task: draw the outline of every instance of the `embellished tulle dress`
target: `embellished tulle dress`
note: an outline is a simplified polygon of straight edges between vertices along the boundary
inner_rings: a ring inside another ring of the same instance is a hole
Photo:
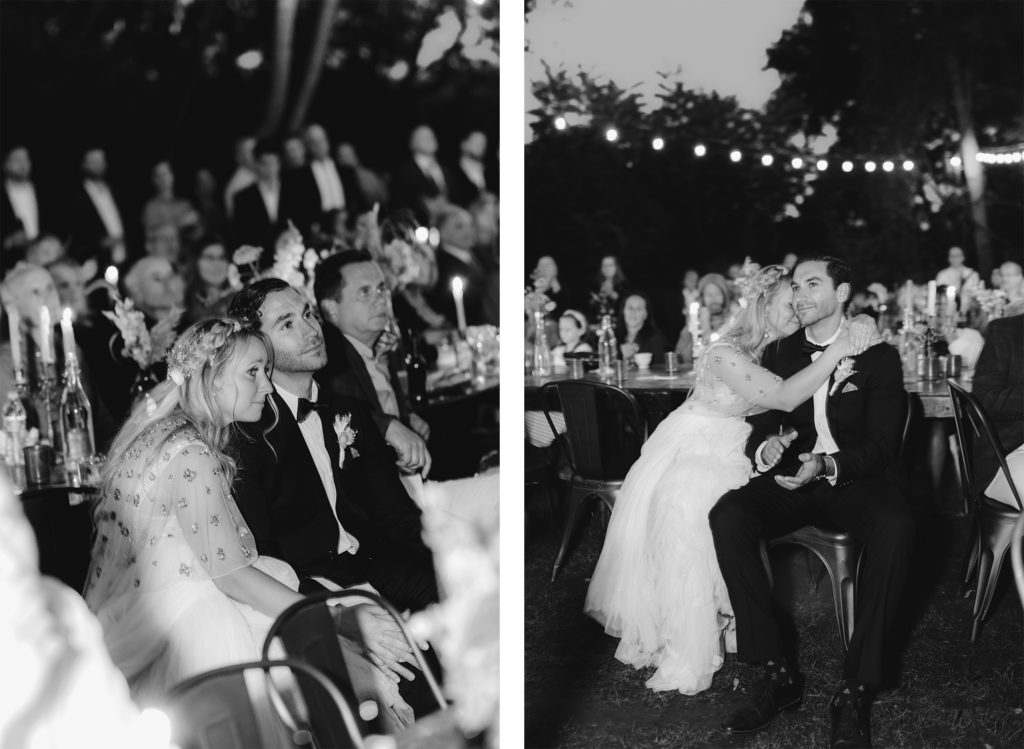
[[[84,598],[103,626],[104,639],[113,661],[127,678],[134,699],[141,704],[158,701],[173,684],[201,672],[236,663],[259,659],[272,618],[228,596],[214,583],[214,579],[251,564],[295,591],[300,583],[293,569],[283,561],[258,555],[252,535],[241,514],[215,458],[196,430],[180,417],[170,417],[157,423],[135,440],[95,513],[97,531]],[[339,637],[357,694],[392,708],[383,712],[386,721],[394,717],[394,711],[407,711],[395,685],[360,655],[363,650]]]
[[[607,633],[620,638],[616,658],[637,668],[658,667],[645,685],[654,690],[695,694],[709,687],[726,651],[735,653],[735,633],[730,602],[718,567],[707,513],[725,492],[745,485],[751,476],[751,464],[744,451],[750,429],[743,417],[765,409],[752,405],[782,381],[732,344],[723,340],[710,346],[698,362],[696,384],[689,398],[663,421],[645,443],[640,457],[629,471],[616,500],[602,551],[586,597],[585,612],[603,624]]]

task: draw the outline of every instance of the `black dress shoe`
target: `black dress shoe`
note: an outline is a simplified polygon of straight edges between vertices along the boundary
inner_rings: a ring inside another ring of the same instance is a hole
[[[739,735],[752,733],[765,729],[779,712],[796,710],[802,702],[804,678],[801,674],[795,674],[791,681],[785,683],[765,677],[754,683],[746,695],[739,699],[720,725],[728,734]]]
[[[861,692],[855,695],[844,694],[840,691],[835,695],[830,703],[831,723],[831,747],[847,749],[871,747],[870,734],[870,700],[867,694]]]

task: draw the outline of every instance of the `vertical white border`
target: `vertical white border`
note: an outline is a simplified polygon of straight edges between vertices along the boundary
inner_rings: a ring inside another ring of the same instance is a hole
[[[524,134],[523,125],[525,94],[525,8],[522,2],[503,0],[500,17],[500,252],[501,366],[502,378],[500,398],[501,526],[500,534],[501,612],[501,682],[500,737],[502,749],[511,749],[524,746],[524,430],[523,276],[524,272]]]

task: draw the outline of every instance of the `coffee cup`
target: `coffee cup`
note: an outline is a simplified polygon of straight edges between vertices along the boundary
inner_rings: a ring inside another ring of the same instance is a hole
[[[636,353],[634,359],[639,369],[644,370],[649,369],[652,361],[653,354],[648,352]]]

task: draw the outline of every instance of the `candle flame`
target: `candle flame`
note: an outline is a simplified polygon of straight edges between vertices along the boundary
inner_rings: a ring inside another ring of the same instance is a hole
[[[462,277],[455,276],[451,282],[451,287],[453,292],[458,293],[462,293],[464,287],[464,283]]]
[[[70,307],[65,307],[62,316],[62,320],[71,323],[73,319],[73,315],[72,311]]]
[[[108,284],[115,286],[117,285],[119,278],[118,270],[115,266],[111,265],[106,270],[104,273],[104,278]]]

